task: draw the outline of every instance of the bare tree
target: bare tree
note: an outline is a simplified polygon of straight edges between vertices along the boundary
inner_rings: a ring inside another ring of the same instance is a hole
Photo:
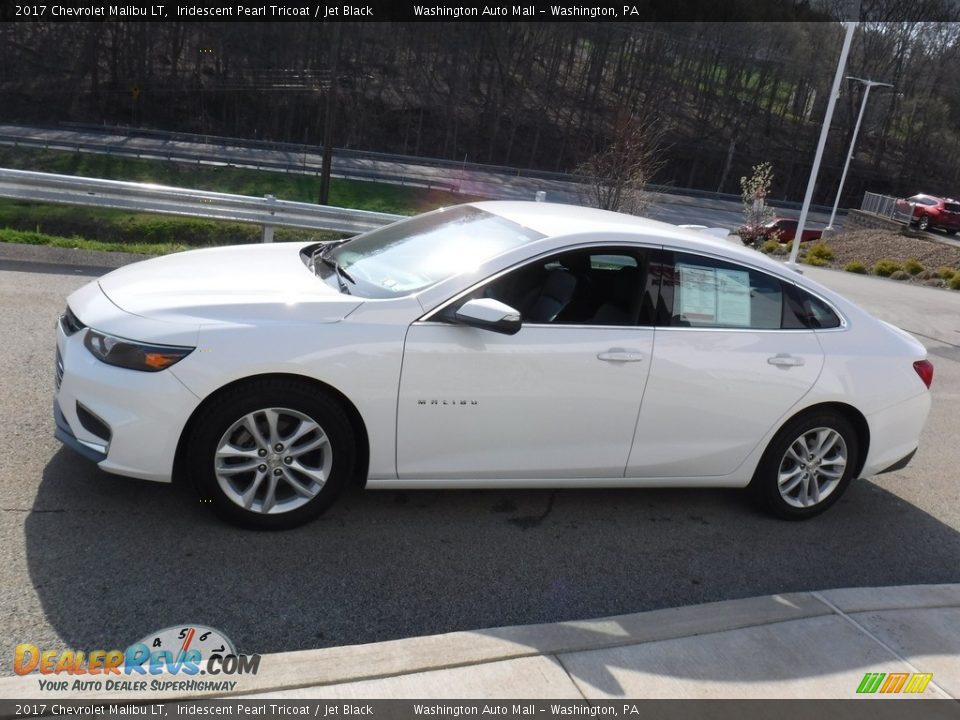
[[[641,214],[651,205],[652,194],[645,188],[664,163],[664,128],[657,117],[621,114],[615,122],[613,136],[609,145],[578,165],[574,173],[581,185],[585,204],[609,210]]]

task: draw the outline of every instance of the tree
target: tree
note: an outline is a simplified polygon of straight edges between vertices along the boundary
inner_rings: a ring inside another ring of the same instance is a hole
[[[744,208],[744,225],[737,231],[745,245],[751,246],[758,245],[770,236],[770,232],[763,226],[774,217],[775,212],[765,203],[773,181],[773,170],[771,162],[764,162],[752,167],[752,174],[749,178],[745,176],[740,178],[741,196]]]
[[[652,200],[652,194],[646,190],[646,186],[663,164],[663,144],[664,130],[658,119],[653,116],[640,117],[622,114],[615,122],[612,142],[604,149],[592,155],[575,169],[574,174],[583,187],[583,198],[586,204],[604,209],[639,214],[648,208]]]

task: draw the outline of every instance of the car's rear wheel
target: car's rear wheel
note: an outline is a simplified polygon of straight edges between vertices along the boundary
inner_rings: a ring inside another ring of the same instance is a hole
[[[949,235],[956,235],[958,231],[957,229],[947,229],[946,232]]]
[[[332,503],[354,470],[355,446],[351,424],[339,404],[327,395],[307,384],[286,380],[265,379],[246,384],[212,401],[194,420],[195,431],[187,449],[190,468],[202,500],[210,502],[219,515],[239,525],[261,529],[283,529],[295,527],[317,516]]]
[[[785,519],[805,519],[822,513],[840,498],[854,475],[859,457],[859,444],[856,432],[850,422],[841,415],[829,412],[815,412],[797,418],[789,423],[774,437],[763,456],[750,486],[758,500],[772,513]]]
[[[924,215],[919,218],[918,223],[918,227],[921,231],[925,231],[929,228],[930,224],[930,219],[928,215]]]

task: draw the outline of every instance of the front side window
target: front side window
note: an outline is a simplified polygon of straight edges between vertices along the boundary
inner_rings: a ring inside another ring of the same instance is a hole
[[[510,249],[541,238],[543,235],[504,218],[471,206],[459,206],[422,215],[366,233],[330,250],[328,257],[346,271],[351,281],[350,292],[363,297],[393,297],[417,292],[452,276],[472,270],[490,258]]]
[[[654,319],[656,284],[650,270],[651,251],[641,248],[599,247],[568,251],[528,263],[507,273],[479,288],[450,307],[442,316],[451,320],[457,307],[468,300],[478,298],[492,298],[519,310],[523,323],[565,325],[652,326]]]

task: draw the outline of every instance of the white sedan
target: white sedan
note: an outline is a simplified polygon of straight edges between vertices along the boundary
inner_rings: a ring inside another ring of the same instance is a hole
[[[224,518],[264,529],[296,526],[325,510],[349,481],[378,489],[600,487],[745,487],[781,518],[806,518],[820,513],[837,500],[851,480],[904,467],[914,454],[929,410],[932,369],[922,344],[827,289],[752,250],[674,226],[610,212],[543,203],[484,202],[452,207],[404,220],[340,243],[244,246],[199,250],[152,259],[113,272],[71,294],[58,326],[55,413],[58,438],[111,473],[163,482],[185,474]]]

